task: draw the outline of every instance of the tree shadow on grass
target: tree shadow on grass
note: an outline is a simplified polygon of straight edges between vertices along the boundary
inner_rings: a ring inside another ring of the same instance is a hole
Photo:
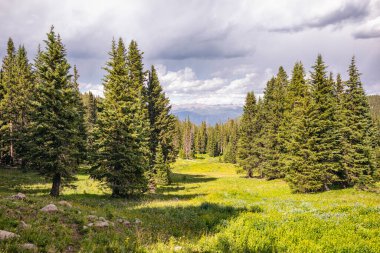
[[[165,241],[172,237],[184,237],[188,239],[199,239],[202,235],[216,232],[219,226],[223,226],[227,224],[228,220],[237,216],[242,212],[247,211],[247,208],[237,208],[230,206],[226,206],[207,202],[205,202],[197,206],[183,206],[151,207],[137,208],[129,211],[128,216],[139,218],[142,222],[142,226],[144,230],[144,238],[148,238],[153,241],[151,243],[164,240]]]
[[[40,175],[36,172],[23,172],[15,168],[13,169],[0,169],[1,176],[0,185],[0,193],[7,194],[11,194],[21,192],[28,194],[44,194],[49,192],[49,187],[46,187],[43,185],[51,183],[45,177]]]
[[[204,175],[196,175],[188,174],[172,173],[171,176],[173,183],[204,183],[216,180],[216,178],[212,177],[208,177]]]

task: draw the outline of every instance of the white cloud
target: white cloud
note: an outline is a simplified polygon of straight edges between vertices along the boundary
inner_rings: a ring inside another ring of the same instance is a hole
[[[103,91],[104,91],[103,86],[104,85],[100,84],[84,83],[80,83],[79,86],[80,91],[83,92],[90,92],[96,96],[100,96],[103,97]]]
[[[210,104],[208,105],[217,104],[243,104],[247,92],[253,89],[258,83],[257,74],[252,72],[244,74],[241,78],[229,79],[214,77],[210,79],[199,79],[191,68],[187,67],[176,71],[167,71],[166,66],[160,64],[157,68],[158,75],[164,90],[171,100],[173,104],[179,105],[188,104]]]

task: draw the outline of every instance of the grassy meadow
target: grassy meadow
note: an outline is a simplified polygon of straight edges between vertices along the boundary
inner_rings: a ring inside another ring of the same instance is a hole
[[[375,192],[366,192],[353,189],[336,190],[315,194],[292,194],[287,184],[281,180],[267,181],[259,179],[248,179],[238,173],[239,169],[235,165],[219,162],[218,158],[202,156],[195,160],[179,160],[172,165],[173,183],[169,186],[159,187],[156,193],[147,193],[138,200],[112,199],[108,188],[89,178],[84,169],[72,187],[66,187],[63,191],[62,196],[57,199],[48,196],[50,183],[36,173],[24,173],[10,169],[0,169],[0,229],[17,233],[21,237],[0,242],[0,252],[24,252],[20,245],[24,243],[34,243],[40,252],[380,252],[380,194]],[[114,223],[114,226],[103,228],[88,227],[88,215],[100,216]],[[38,210],[50,203],[55,203],[60,211],[54,213],[44,213]],[[8,197],[19,192],[27,194],[27,200],[13,200]],[[59,200],[67,200],[73,207],[58,205]],[[119,219],[131,221],[129,226],[119,222]],[[21,220],[31,226],[24,228],[20,227]]]

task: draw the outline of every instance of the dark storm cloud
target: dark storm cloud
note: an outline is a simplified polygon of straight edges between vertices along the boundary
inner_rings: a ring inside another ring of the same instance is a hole
[[[178,37],[171,40],[165,47],[161,48],[154,57],[157,58],[179,60],[189,59],[193,58],[206,59],[235,58],[247,56],[253,54],[253,46],[245,44],[239,43],[239,41],[233,38],[236,33],[234,33],[234,29],[239,29],[231,25],[224,27],[218,27],[214,30],[209,27],[196,27],[195,31],[182,34]],[[214,26],[210,27],[214,28]]]
[[[361,20],[369,15],[369,8],[370,0],[364,0],[359,2],[349,2],[345,3],[341,6],[336,9],[331,10],[331,11],[320,16],[314,17],[305,21],[301,23],[289,26],[282,27],[271,29],[269,31],[278,32],[299,32],[309,28],[323,28],[330,25],[336,25],[341,24],[345,22],[353,22]]]
[[[380,30],[375,30],[371,31],[359,31],[353,34],[356,39],[365,39],[376,38],[380,38]]]
[[[161,81],[173,102],[178,104],[193,101],[200,103],[243,103],[246,91],[253,90],[259,94],[263,92],[266,82],[276,71],[280,65],[284,66],[290,75],[294,61],[302,60],[308,70],[313,63],[317,54],[322,53],[332,72],[345,74],[351,55],[356,55],[366,90],[371,93],[380,93],[380,73],[376,68],[379,62],[380,42],[380,0],[320,0],[316,1],[294,0],[279,1],[275,0],[183,0],[138,0],[63,0],[59,1],[41,0],[0,0],[0,57],[4,56],[7,38],[12,37],[16,44],[25,44],[31,60],[34,56],[39,43],[44,48],[43,41],[51,25],[55,26],[56,32],[60,34],[65,45],[70,63],[78,66],[82,91],[93,90],[97,95],[102,93],[102,79],[105,73],[102,69],[107,61],[112,39],[122,37],[127,45],[133,39],[137,41],[140,49],[144,52],[144,63],[146,67],[154,64],[161,69]]]

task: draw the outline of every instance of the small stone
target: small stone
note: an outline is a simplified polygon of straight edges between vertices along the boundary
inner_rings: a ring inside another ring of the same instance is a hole
[[[71,203],[68,202],[64,200],[62,200],[57,203],[63,206],[65,206],[71,208],[72,207]]]
[[[100,221],[104,221],[102,222],[108,221],[103,217],[99,217],[98,220]]]
[[[123,223],[124,220],[120,218],[119,217],[116,221],[119,223]]]
[[[0,230],[0,240],[4,240],[8,239],[17,238],[20,236],[16,234],[8,231],[2,230]]]
[[[94,221],[98,219],[98,217],[94,215],[88,215],[87,218],[89,221]]]
[[[21,221],[19,225],[22,229],[27,229],[31,228],[31,225],[28,224],[23,221]]]
[[[136,224],[141,224],[142,222],[140,219],[136,218],[135,221]]]
[[[86,226],[91,227],[95,224],[94,223],[90,223]]]
[[[13,199],[22,200],[26,199],[26,195],[22,193],[17,193],[17,194],[10,197]]]
[[[174,251],[181,251],[182,250],[182,246],[175,246],[174,249]]]
[[[127,220],[126,219],[123,223],[124,226],[129,227],[131,226],[131,223]]]
[[[83,226],[83,230],[87,230],[88,228],[88,226]]]
[[[97,221],[94,223],[94,227],[100,228],[109,227],[109,225],[110,225],[108,221]]]
[[[53,204],[50,204],[46,206],[41,209],[42,212],[57,212],[58,210],[57,206]]]
[[[38,250],[38,247],[35,245],[31,243],[25,243],[21,245],[21,249],[22,248],[26,250],[29,250],[35,252],[39,251]]]

